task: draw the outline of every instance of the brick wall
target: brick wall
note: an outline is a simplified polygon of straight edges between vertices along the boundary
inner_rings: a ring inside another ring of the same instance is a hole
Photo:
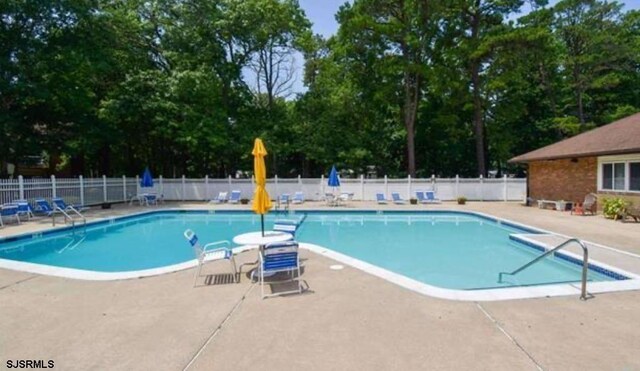
[[[586,194],[591,193],[596,193],[597,189],[597,157],[578,158],[576,162],[572,162],[571,159],[566,159],[546,161],[537,161],[529,164],[529,196],[536,200],[543,199],[554,200],[583,201]]]

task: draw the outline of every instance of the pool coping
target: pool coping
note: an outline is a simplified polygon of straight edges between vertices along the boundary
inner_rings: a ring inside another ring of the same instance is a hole
[[[580,283],[570,283],[468,290],[449,289],[427,284],[352,257],[337,252],[323,246],[307,243],[300,243],[300,247],[315,253],[353,267],[418,293],[443,299],[466,301],[491,301],[575,295],[580,295]],[[0,268],[4,268],[32,273],[83,280],[104,281],[135,279],[165,274],[195,267],[197,263],[196,259],[164,267],[133,271],[117,272],[102,272],[69,268],[4,259],[0,259]],[[286,215],[322,213],[346,214],[350,213],[399,214],[407,213],[416,214],[425,214],[450,213],[475,216],[526,232],[554,235],[567,239],[571,237],[480,212],[441,209],[416,211],[412,210],[355,209],[357,210],[296,210]],[[623,280],[589,282],[586,287],[589,293],[599,293],[634,290],[640,290],[640,276],[589,258],[589,264],[614,272],[628,278]],[[228,213],[252,213],[246,210],[220,210],[200,209],[166,208],[167,209],[147,210],[130,214],[97,219],[86,223],[88,227],[159,213],[221,214]],[[39,237],[72,229],[72,226],[53,228],[38,232],[29,232],[7,237],[0,237],[0,243],[5,242]],[[527,244],[536,245],[538,249],[548,249],[546,244],[526,238],[526,233],[515,233],[516,237]],[[639,255],[583,240],[585,242],[595,246],[638,258]],[[257,248],[257,246],[240,246],[232,249],[235,254]],[[582,257],[564,250],[561,254],[580,261]]]

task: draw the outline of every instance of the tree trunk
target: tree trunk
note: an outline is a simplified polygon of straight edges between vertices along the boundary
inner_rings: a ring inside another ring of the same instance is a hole
[[[478,169],[478,174],[486,178],[487,172],[486,164],[485,139],[485,133],[482,112],[482,104],[480,92],[480,80],[479,71],[480,67],[478,62],[473,62],[471,69],[472,79],[474,111],[473,121],[476,149],[476,157]]]
[[[407,133],[407,173],[413,177],[416,177],[415,145],[415,127],[417,112],[417,108],[419,96],[419,78],[416,74],[405,71],[405,92],[403,112],[403,117],[404,123]]]

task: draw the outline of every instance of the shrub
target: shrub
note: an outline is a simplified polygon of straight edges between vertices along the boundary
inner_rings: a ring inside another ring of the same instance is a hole
[[[612,219],[617,219],[617,217],[623,214],[625,209],[629,205],[623,199],[619,198],[605,198],[603,201],[603,215],[607,218]]]
[[[246,198],[242,198],[241,200],[240,198],[240,203],[245,205],[249,203],[250,200]]]
[[[459,205],[463,205],[466,204],[467,198],[463,196],[457,198],[457,202]]]
[[[410,204],[415,205],[417,205],[418,201],[416,198],[410,198]]]

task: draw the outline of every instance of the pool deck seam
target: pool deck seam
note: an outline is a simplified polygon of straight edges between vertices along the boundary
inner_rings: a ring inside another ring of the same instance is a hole
[[[196,361],[206,348],[214,339],[220,332],[225,324],[228,322],[233,315],[240,307],[250,293],[256,286],[256,284],[251,284],[249,288],[238,301],[227,315],[222,321],[213,331],[206,340],[200,347],[183,369],[185,371],[189,369]]]
[[[1,286],[0,289],[1,290],[7,289],[8,288],[22,283],[36,278],[41,277],[41,275],[36,275],[34,274],[24,279],[13,282],[4,286]]]
[[[507,330],[503,328],[497,320],[492,316],[488,312],[479,302],[475,302],[477,307],[494,325],[498,330],[502,333],[522,352],[533,362],[537,369],[541,371],[545,369],[542,366],[533,356],[530,352],[525,349],[523,345],[518,342],[513,335],[510,334]]]

